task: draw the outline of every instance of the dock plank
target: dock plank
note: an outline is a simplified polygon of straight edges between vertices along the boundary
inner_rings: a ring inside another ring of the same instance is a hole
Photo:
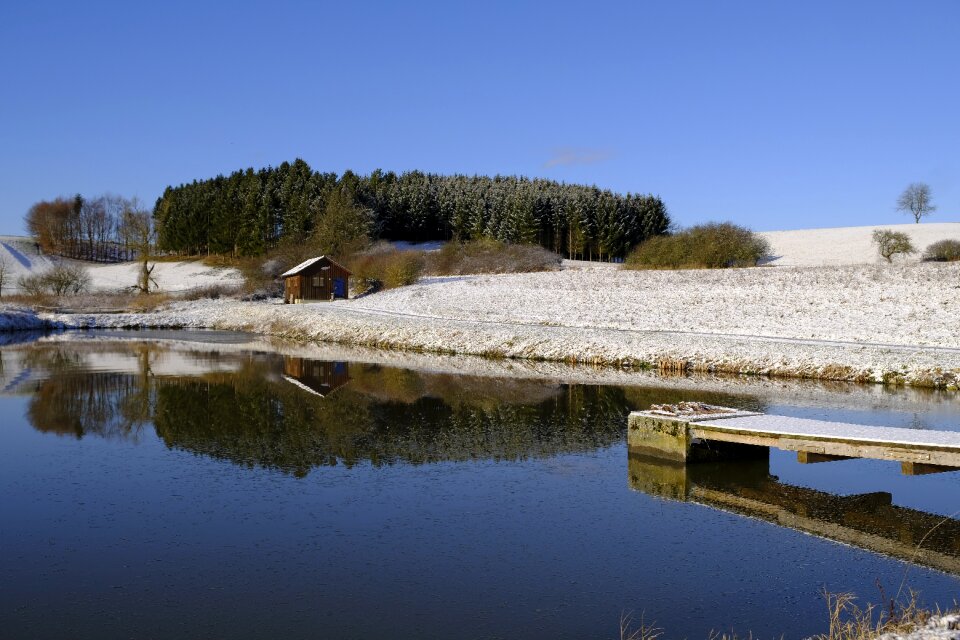
[[[815,440],[895,446],[899,447],[950,450],[960,451],[960,432],[926,430],[890,427],[869,426],[775,415],[760,414],[750,416],[690,421],[691,427],[782,439]]]

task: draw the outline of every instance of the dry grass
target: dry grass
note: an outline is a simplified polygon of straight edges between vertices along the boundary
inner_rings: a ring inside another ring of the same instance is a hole
[[[169,294],[153,292],[155,293],[144,294],[133,296],[127,303],[124,308],[130,311],[137,312],[147,312],[159,309],[170,303],[173,299]]]
[[[867,604],[861,608],[856,602],[856,597],[849,593],[832,594],[824,589],[823,595],[827,605],[829,626],[826,633],[814,636],[815,640],[868,640],[885,633],[907,633],[925,624],[932,616],[941,615],[939,609],[932,611],[919,606],[916,592],[909,590],[905,598],[891,598],[886,604],[880,605]]]
[[[216,268],[237,268],[244,262],[244,258],[239,258],[226,255],[207,255],[209,256],[198,257],[204,265]],[[189,258],[185,258],[182,260],[189,260]]]
[[[7,304],[22,305],[27,307],[36,308],[54,307],[57,303],[57,298],[49,294],[29,294],[20,293],[6,295],[0,298],[0,302]]]
[[[663,634],[663,630],[654,623],[647,624],[642,613],[638,624],[634,627],[634,618],[632,613],[621,613],[619,633],[620,640],[655,640]]]
[[[810,640],[873,640],[884,634],[907,634],[923,626],[933,617],[944,615],[939,609],[930,610],[920,606],[916,592],[909,589],[905,598],[892,598],[882,605],[868,604],[862,607],[857,604],[857,598],[851,593],[834,594],[824,590],[823,595],[828,611],[828,628],[825,633],[812,636]],[[736,633],[722,633],[712,632],[708,640],[742,640]],[[752,632],[746,638],[752,639]],[[885,597],[881,588],[881,598]]]
[[[163,308],[170,303],[182,300],[214,299],[239,294],[239,287],[226,285],[212,285],[175,293],[161,292],[154,292],[143,294],[128,291],[120,292],[101,292],[67,296],[56,296],[49,294],[21,294],[4,296],[0,302],[24,306],[42,311],[89,313],[136,312],[148,312]]]

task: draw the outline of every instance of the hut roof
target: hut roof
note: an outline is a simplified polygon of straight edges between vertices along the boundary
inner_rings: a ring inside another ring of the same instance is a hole
[[[324,259],[333,265],[337,266],[351,275],[353,274],[347,268],[328,257],[324,256],[314,257],[303,262],[280,275],[284,278],[297,275],[315,263]]]

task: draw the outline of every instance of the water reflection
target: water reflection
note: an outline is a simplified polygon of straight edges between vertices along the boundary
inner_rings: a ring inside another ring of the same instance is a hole
[[[189,342],[177,334],[153,340],[60,336],[0,350],[0,405],[8,418],[0,429],[0,573],[9,589],[0,589],[0,621],[10,637],[128,637],[132,635],[263,637],[450,637],[467,633],[487,637],[615,637],[621,611],[644,611],[675,637],[707,637],[711,629],[751,629],[758,635],[806,636],[823,630],[818,588],[824,584],[868,595],[877,579],[904,574],[900,562],[717,511],[643,496],[623,487],[626,415],[649,404],[690,400],[809,417],[846,418],[901,427],[917,413],[929,427],[956,423],[957,401],[946,394],[752,379],[686,378],[663,380],[646,374],[348,350],[340,347]],[[870,485],[845,463],[809,482],[821,492],[794,487],[769,476],[770,467],[744,468],[735,479],[701,469],[681,470],[630,460],[634,486],[654,495],[690,500],[900,556],[928,525],[930,515],[892,506],[887,493],[845,499],[828,493],[839,484],[849,493],[887,488],[889,477]],[[947,475],[910,478],[906,497],[951,513],[957,484]],[[928,538],[917,561],[949,570],[956,562],[957,523],[949,522]],[[909,583],[935,602],[950,602],[958,584],[952,576],[917,568]],[[803,483],[773,455],[774,470],[793,484]]]
[[[892,504],[892,495],[884,491],[846,496],[782,483],[769,472],[769,460],[760,460],[682,465],[631,453],[628,458],[629,487],[644,493],[673,500],[695,503],[762,520],[955,574],[960,574],[960,520]]]
[[[149,342],[103,346],[37,344],[22,352],[19,367],[32,375],[20,381],[21,391],[30,393],[27,417],[36,430],[64,435],[136,439],[149,424],[167,446],[250,466],[262,466],[301,476],[314,467],[337,464],[453,461],[473,459],[525,459],[606,447],[622,440],[627,412],[663,397],[662,391],[619,387],[560,384],[533,380],[480,377],[433,373],[343,361],[334,362],[264,353],[171,352]]]

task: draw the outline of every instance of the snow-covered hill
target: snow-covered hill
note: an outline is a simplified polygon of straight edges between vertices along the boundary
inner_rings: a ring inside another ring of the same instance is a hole
[[[820,266],[876,264],[883,261],[872,239],[873,230],[888,229],[907,233],[920,253],[907,257],[905,261],[918,261],[923,250],[932,243],[945,239],[954,239],[960,241],[960,223],[954,222],[907,224],[763,232],[758,234],[768,240],[772,249],[772,259],[768,264],[776,266]],[[897,257],[898,261],[905,258]]]
[[[0,259],[5,263],[7,272],[2,293],[14,293],[18,290],[17,282],[20,277],[45,272],[59,262],[80,264],[86,268],[91,278],[91,288],[97,291],[116,291],[131,287],[136,283],[138,264],[132,262],[113,264],[104,264],[81,262],[43,255],[39,251],[35,243],[30,238],[19,236],[0,236]],[[210,267],[197,260],[156,263],[153,275],[161,291],[176,292],[216,285],[237,285],[242,281],[239,272],[233,269]]]

